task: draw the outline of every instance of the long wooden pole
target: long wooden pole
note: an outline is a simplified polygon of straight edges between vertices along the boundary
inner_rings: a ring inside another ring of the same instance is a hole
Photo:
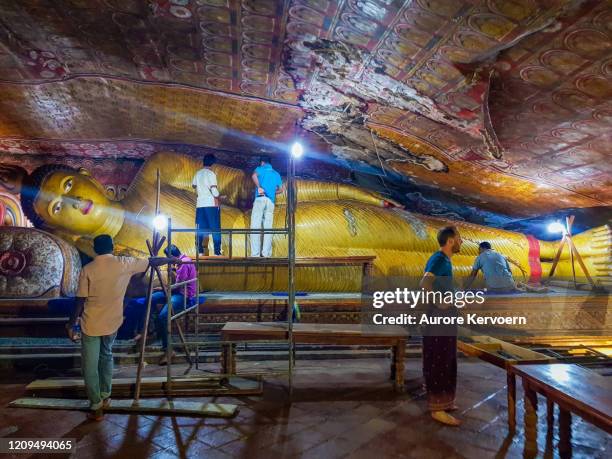
[[[583,261],[581,256],[578,251],[573,242],[570,238],[569,240],[570,248],[573,252],[585,276],[593,288],[597,287],[596,286],[595,283],[591,277],[586,266]]]
[[[143,332],[141,337],[139,363],[137,370],[134,399],[136,404],[138,403],[141,391],[142,371],[144,364],[144,359],[146,347],[146,342],[148,334],[148,326],[150,318],[152,300],[153,282],[153,268],[148,268],[149,278],[147,293],[147,305]],[[156,256],[161,245],[159,240],[157,230],[153,226],[152,244],[147,243],[149,250],[150,256]],[[160,191],[161,187],[160,172],[157,168],[156,175],[156,197],[155,216],[159,215],[160,205]]]
[[[553,260],[552,266],[548,276],[549,279],[553,276],[557,265],[559,261],[565,244],[567,239],[567,237],[564,233],[562,240],[561,240],[556,254]]]
[[[572,215],[566,218],[566,232],[563,236],[556,254],[553,261],[549,275],[548,274],[549,279],[553,276],[557,265],[560,259],[565,243],[567,242],[570,253],[574,285],[577,289],[577,284],[575,272],[575,265],[574,260],[575,258],[592,287],[596,288],[595,283],[591,277],[585,264],[584,263],[582,258],[573,242],[571,230],[575,217]]]
[[[574,288],[577,289],[577,285],[575,268],[574,255],[573,244],[571,231],[572,223],[573,225],[574,216],[566,217],[566,228],[568,243],[570,251],[570,256],[572,272],[573,278]]]

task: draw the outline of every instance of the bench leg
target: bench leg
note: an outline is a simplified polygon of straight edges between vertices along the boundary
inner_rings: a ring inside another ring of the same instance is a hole
[[[394,369],[392,367],[392,372],[394,371],[395,380],[394,378],[395,391],[398,393],[403,393],[405,389],[404,386],[404,370],[405,352],[406,340],[400,340],[394,347],[394,357],[393,361]]]
[[[223,344],[222,347],[221,361],[222,367],[222,373],[228,375],[232,375],[236,373],[235,356],[236,358],[236,346],[234,342],[229,344]]]
[[[391,381],[395,381],[396,373],[396,363],[395,365],[396,359],[396,346],[391,347],[391,358],[390,375],[390,379]]]
[[[508,416],[508,428],[510,433],[514,433],[516,430],[516,377],[513,373],[507,372],[507,394]]]
[[[534,457],[537,453],[537,395],[536,391],[529,387],[528,382],[524,377],[522,381],[524,389],[524,405],[525,410],[524,415],[525,441],[525,457]]]
[[[229,368],[230,374],[235,375],[236,373],[236,352],[237,348],[235,343],[231,343],[230,345],[229,362]]]
[[[221,359],[222,371],[223,374],[228,374],[229,369],[229,365],[228,358],[230,351],[230,345],[228,344],[223,344],[222,347]]]
[[[559,410],[559,454],[561,458],[567,458],[571,457],[572,453],[571,438],[572,434],[571,429],[572,417],[570,412],[560,407]]]
[[[546,399],[547,407],[547,420],[549,428],[552,429],[554,422],[554,402],[552,399],[548,398]]]

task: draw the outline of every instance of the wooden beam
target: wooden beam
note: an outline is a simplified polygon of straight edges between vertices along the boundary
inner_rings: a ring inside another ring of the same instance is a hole
[[[589,273],[584,263],[582,258],[574,244],[571,238],[568,240],[571,252],[573,253],[585,275],[592,287],[596,287],[596,286]]]
[[[553,264],[552,265],[549,273],[548,278],[551,278],[554,274],[557,265],[560,259],[564,246],[565,245],[567,236],[564,234],[556,254],[553,260]]]
[[[238,406],[231,404],[205,403],[192,401],[178,400],[171,401],[165,400],[127,400],[113,400],[110,407],[103,411],[110,413],[127,413],[173,415],[216,417],[229,418],[236,415],[238,411]],[[19,408],[46,409],[89,411],[89,401],[80,399],[33,398],[22,398],[12,401],[8,406]]]
[[[174,392],[184,396],[193,395],[203,396],[210,395],[250,395],[261,394],[263,390],[261,381],[237,377],[229,377],[226,382],[216,375],[209,377],[197,377],[175,378],[173,382]],[[25,387],[29,393],[40,395],[60,394],[64,397],[75,397],[85,395],[84,379],[44,379],[34,381]],[[142,379],[141,386],[142,392],[148,396],[163,396],[166,392],[166,377],[147,377]],[[113,397],[131,397],[136,383],[135,378],[114,378],[113,383]]]

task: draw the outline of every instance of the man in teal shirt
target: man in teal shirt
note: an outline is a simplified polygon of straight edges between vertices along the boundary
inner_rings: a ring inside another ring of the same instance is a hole
[[[260,166],[256,168],[252,175],[252,179],[256,187],[254,202],[251,215],[251,229],[271,229],[273,225],[275,202],[276,194],[283,192],[283,182],[278,172],[273,169],[268,156],[262,156],[260,160]],[[251,257],[272,257],[272,234],[265,234],[263,240],[263,248],[261,242],[261,237],[259,232],[251,235]]]
[[[460,421],[448,412],[457,409],[455,402],[457,371],[457,345],[456,328],[438,327],[429,330],[425,330],[423,334],[422,352],[423,358],[423,372],[427,391],[428,405],[432,418],[441,423],[452,426],[460,425]],[[456,227],[451,226],[440,229],[437,235],[440,250],[434,253],[427,262],[420,285],[425,291],[444,292],[453,291],[453,276],[451,259],[455,253],[459,253],[462,242],[461,237]],[[457,312],[454,305],[430,304],[428,313],[437,316],[455,316]]]

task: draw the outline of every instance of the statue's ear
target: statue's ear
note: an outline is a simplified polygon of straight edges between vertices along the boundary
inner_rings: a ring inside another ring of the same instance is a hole
[[[79,174],[90,177],[91,175],[89,171],[87,169],[83,168],[79,168],[78,173],[79,171]]]

